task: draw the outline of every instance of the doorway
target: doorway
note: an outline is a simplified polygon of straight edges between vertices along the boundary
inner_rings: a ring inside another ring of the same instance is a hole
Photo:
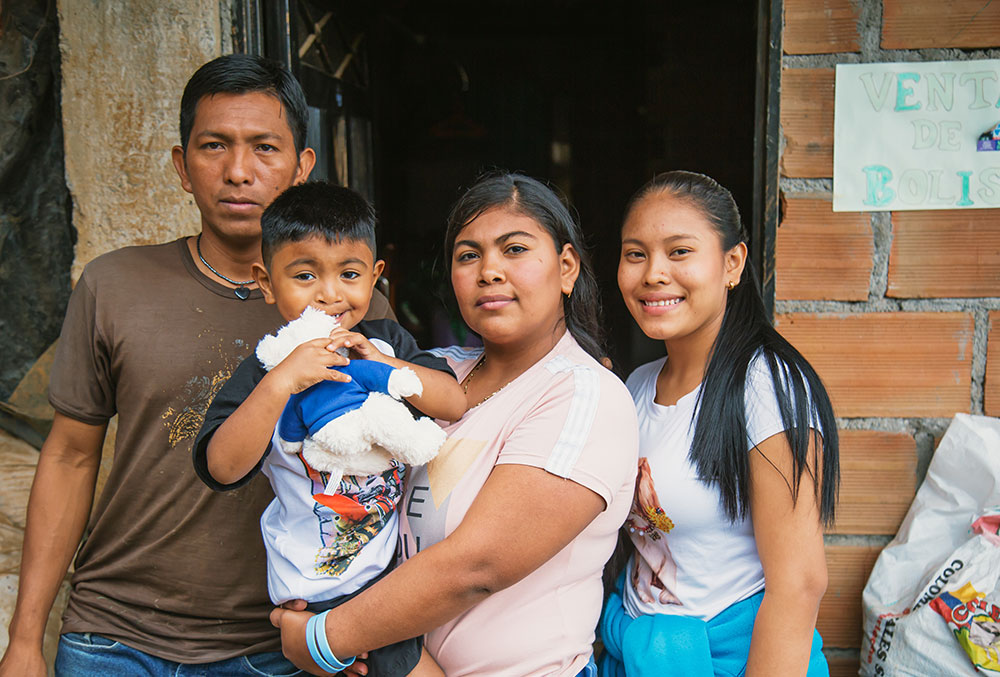
[[[359,166],[367,169],[340,178],[372,197],[380,216],[379,255],[387,260],[388,289],[400,320],[423,346],[473,342],[454,310],[442,259],[443,226],[451,203],[483,172],[495,168],[520,171],[558,186],[574,207],[587,237],[602,293],[610,354],[622,373],[662,354],[663,346],[645,338],[633,323],[618,293],[616,281],[621,213],[630,194],[659,170],[688,169],[709,174],[733,192],[749,231],[754,201],[758,3],[711,0],[685,3],[639,0],[611,4],[577,0],[389,0],[382,2],[278,0],[294,17],[287,37],[289,63],[324,116],[338,107],[365,134],[338,141],[332,122],[324,129],[336,150],[327,165]],[[324,37],[338,30],[342,56],[303,48],[325,20]],[[316,71],[325,69],[320,57],[341,73],[336,87],[316,84]]]

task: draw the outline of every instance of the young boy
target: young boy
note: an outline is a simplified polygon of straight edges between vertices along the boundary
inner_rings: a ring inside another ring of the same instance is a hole
[[[267,373],[256,358],[245,359],[213,400],[194,446],[194,464],[199,477],[215,490],[240,487],[261,470],[269,477],[276,496],[260,519],[268,558],[268,589],[275,606],[297,598],[310,603],[308,610],[319,612],[340,604],[372,584],[392,567],[397,541],[396,505],[402,492],[404,467],[396,462],[379,476],[344,476],[334,497],[322,495],[329,476],[310,467],[301,455],[280,449],[267,453],[282,441],[274,432],[290,396],[324,380],[347,381],[350,377],[335,368],[349,363],[336,349],[349,348],[356,357],[412,369],[423,383],[423,393],[405,399],[427,416],[451,421],[460,418],[467,408],[465,395],[445,360],[419,350],[412,336],[392,320],[362,321],[385,262],[375,259],[375,213],[369,204],[356,192],[328,183],[307,183],[286,190],[266,209],[261,218],[263,265],[254,264],[253,272],[267,303],[275,305],[286,322],[298,318],[309,305],[335,317],[341,325],[329,337],[305,342]],[[410,673],[422,655],[418,638],[373,651],[369,657],[369,675],[404,675]]]

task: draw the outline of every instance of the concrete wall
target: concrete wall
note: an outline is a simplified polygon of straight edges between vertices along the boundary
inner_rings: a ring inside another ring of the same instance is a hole
[[[182,89],[190,74],[202,63],[229,50],[228,14],[217,0],[133,0],[129,2],[94,2],[87,0],[59,0],[63,79],[63,108],[67,182],[71,190],[78,238],[73,278],[77,279],[84,264],[99,254],[125,245],[161,242],[199,230],[199,215],[189,194],[181,192],[170,158],[170,148],[178,142],[178,107]]]
[[[781,170],[782,218],[776,242],[776,326],[814,363],[829,388],[841,429],[843,481],[839,519],[827,537],[830,584],[818,620],[834,675],[857,674],[859,658],[867,655],[867,643],[861,636],[861,591],[880,550],[896,532],[944,430],[956,412],[1000,416],[1000,231],[1000,210],[851,213],[831,212],[835,64],[844,63],[903,62],[1000,58],[1000,7],[967,0],[785,0],[781,89]]]
[[[178,106],[183,86],[192,72],[205,61],[231,51],[229,2],[214,0],[133,0],[127,1],[59,0],[60,46],[62,54],[62,106],[66,175],[73,202],[73,223],[78,235],[72,277],[75,281],[87,262],[104,252],[130,244],[159,242],[198,232],[199,215],[190,196],[181,190],[170,160],[170,148],[178,142]],[[0,652],[7,646],[7,628],[14,605],[27,496],[38,453],[26,444],[0,432]],[[46,653],[52,659],[57,638],[58,617],[65,602],[65,587],[54,608],[46,641]]]

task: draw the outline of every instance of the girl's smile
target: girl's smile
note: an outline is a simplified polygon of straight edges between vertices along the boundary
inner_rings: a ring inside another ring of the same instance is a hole
[[[628,214],[622,233],[622,249],[617,278],[626,304],[644,333],[653,338],[669,342],[696,339],[699,344],[710,346],[718,332],[725,312],[729,284],[740,279],[745,258],[745,246],[741,244],[726,253],[722,249],[721,240],[715,228],[702,212],[688,201],[678,199],[665,192],[651,194],[639,201]]]

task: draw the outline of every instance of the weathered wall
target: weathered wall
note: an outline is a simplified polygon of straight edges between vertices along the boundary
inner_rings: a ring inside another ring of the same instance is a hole
[[[78,235],[71,277],[76,281],[84,265],[99,254],[129,244],[166,241],[199,230],[199,217],[191,197],[181,190],[170,162],[170,148],[178,142],[177,120],[180,95],[187,78],[201,63],[231,50],[229,3],[224,0],[131,0],[127,2],[95,2],[91,0],[58,0],[62,81],[62,116],[65,151],[65,176],[72,200],[73,223]],[[27,496],[38,454],[31,446],[0,432],[0,652],[7,647],[6,629],[14,606]],[[65,602],[65,590],[57,600],[49,626],[45,652],[52,658],[58,631],[58,617]]]
[[[198,214],[190,195],[181,191],[170,161],[170,148],[178,142],[178,105],[183,86],[193,70],[206,61],[222,53],[230,40],[217,0],[139,0],[95,3],[89,0],[59,0],[63,78],[63,119],[66,149],[66,173],[73,200],[75,227],[79,233],[72,279],[77,279],[84,264],[99,254],[129,244],[161,242],[199,230]]]
[[[782,152],[780,186],[784,213],[776,239],[776,326],[812,361],[828,386],[841,425],[843,482],[839,519],[827,537],[830,583],[818,620],[834,675],[857,674],[861,636],[861,591],[880,550],[896,532],[940,438],[955,412],[1000,416],[1000,265],[1000,210],[853,213],[831,212],[835,64],[958,60],[1000,58],[1000,6],[973,0],[785,0],[781,89]]]

